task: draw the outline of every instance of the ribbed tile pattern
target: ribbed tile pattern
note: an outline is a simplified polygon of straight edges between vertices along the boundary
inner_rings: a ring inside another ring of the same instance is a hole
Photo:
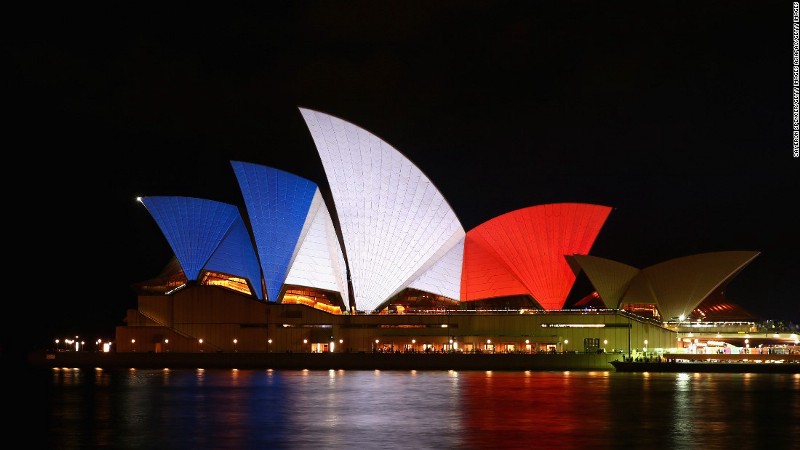
[[[231,162],[244,199],[265,281],[268,301],[276,302],[298,248],[298,244],[307,221],[310,206],[317,189],[316,183],[290,173],[261,165],[236,161]]]
[[[479,245],[485,250],[493,253],[494,257],[505,265],[505,269],[524,286],[529,294],[545,309],[551,310],[562,309],[575,279],[575,275],[564,255],[587,254],[611,211],[611,207],[577,203],[559,203],[529,207],[507,213],[485,222],[467,233],[465,255],[470,253],[470,245]],[[475,299],[475,293],[462,292],[463,298]],[[476,273],[465,266],[465,276]],[[472,285],[474,280],[467,280],[461,287]],[[470,260],[465,258],[465,263],[469,264]]]
[[[428,292],[439,294],[454,300],[460,300],[460,282],[462,274],[464,251],[464,237],[462,237],[451,248],[440,257],[436,255],[430,260],[434,264],[425,272],[413,282],[408,287]],[[442,250],[448,247],[443,245]]]
[[[492,249],[488,249],[468,231],[465,241],[464,256],[461,291],[462,301],[480,300],[501,297],[519,295],[531,295],[528,290]]]
[[[407,287],[436,263],[435,258],[444,256],[465,234],[457,217],[433,183],[411,162],[391,146],[374,135],[350,123],[324,113],[301,108],[301,112],[318,150],[332,193],[342,233],[351,274],[356,309],[373,312],[394,294]],[[460,290],[457,284],[444,290],[451,293]]]
[[[204,267],[227,234],[239,215],[235,206],[210,200],[189,197],[171,196],[152,196],[139,199],[157,223],[179,262],[188,280],[197,280],[200,270]]]
[[[245,278],[249,281],[252,293],[259,299],[263,301],[263,290],[261,280],[261,271],[256,253],[248,231],[237,209],[237,216],[228,233],[203,269],[228,274],[239,277]]]
[[[336,235],[333,223],[329,212],[319,191],[315,195],[309,210],[309,215],[312,219],[310,227],[301,243],[297,254],[286,278],[285,284],[312,287],[341,293],[346,310],[349,306],[349,297],[346,274],[346,267],[344,257]]]

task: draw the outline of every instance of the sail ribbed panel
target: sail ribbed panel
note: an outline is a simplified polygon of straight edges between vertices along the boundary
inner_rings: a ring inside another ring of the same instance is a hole
[[[516,278],[514,274],[496,254],[493,250],[484,248],[482,244],[475,239],[469,231],[466,236],[464,250],[464,259],[461,289],[462,301],[469,301],[519,295],[530,295],[528,289]]]
[[[566,255],[587,254],[611,211],[611,207],[577,203],[559,203],[529,207],[507,213],[490,220],[468,232],[467,246],[474,242],[493,254],[526,289],[529,294],[545,309],[552,310],[562,309],[576,276],[565,259]],[[474,271],[465,269],[465,273],[473,274]],[[472,284],[473,280],[467,280],[467,285]]]
[[[620,302],[632,281],[641,272],[637,268],[612,260],[589,255],[572,255],[571,257],[586,274],[589,280],[606,306],[610,308],[620,308]]]
[[[677,258],[642,269],[642,273],[634,280],[646,285],[655,298],[663,320],[670,320],[682,316],[687,317],[704,300],[744,269],[760,253],[753,251],[727,251],[700,254]],[[639,298],[638,293],[629,289],[620,304],[646,303]]]
[[[140,200],[157,223],[172,249],[188,281],[197,280],[200,272],[223,240],[240,214],[235,206],[210,200],[189,197],[171,196],[140,197]]]
[[[460,300],[461,296],[460,291],[461,278],[463,265],[464,243],[464,238],[462,237],[440,258],[435,257],[430,260],[435,263],[412,283],[408,287],[420,290],[438,294],[454,300]],[[443,251],[448,246],[442,246]]]
[[[273,168],[251,163],[231,161],[243,196],[253,233],[266,287],[268,301],[277,301],[291,264],[298,249],[298,244],[307,221],[310,206],[317,189],[316,184],[299,176]]]
[[[346,309],[349,308],[349,291],[347,283],[345,260],[334,227],[330,214],[319,191],[317,190],[308,213],[312,219],[310,227],[301,243],[297,254],[287,276],[285,283],[295,285],[311,287],[340,293]]]
[[[457,217],[433,183],[410,161],[391,146],[371,133],[343,120],[320,112],[300,108],[320,156],[331,189],[347,255],[357,310],[374,311],[392,295],[406,288],[440,257],[464,236],[464,231]],[[453,292],[459,289],[457,284],[442,291]]]
[[[248,231],[244,222],[237,209],[237,216],[228,233],[203,269],[224,273],[248,279],[253,294],[263,301],[263,291],[261,281],[261,271],[258,259]]]

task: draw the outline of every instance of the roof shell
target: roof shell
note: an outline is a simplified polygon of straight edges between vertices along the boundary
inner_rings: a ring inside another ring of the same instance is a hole
[[[753,251],[725,251],[698,254],[672,259],[643,269],[637,279],[647,286],[647,291],[652,292],[664,320],[688,316],[699,304],[716,290],[728,283],[760,253]],[[620,301],[620,305],[639,302],[635,292],[629,289]]]
[[[605,305],[614,308],[618,308],[620,301],[636,276],[640,274],[640,269],[609,259],[591,255],[572,255],[567,258],[577,262],[579,270],[583,270]]]
[[[572,257],[584,271],[606,305],[613,308],[621,308],[629,304],[655,304],[664,320],[672,320],[682,317],[686,318],[705,300],[723,288],[755,258],[760,254],[754,251],[724,251],[698,254],[677,258],[653,265],[641,270],[615,261],[588,255]]]
[[[460,291],[460,264],[437,264],[443,257],[453,258],[451,250],[460,243],[465,233],[457,217],[437,188],[413,163],[390,145],[371,133],[349,122],[321,112],[300,108],[321,159],[332,194],[346,252],[357,310],[374,311],[393,296],[413,284],[437,294],[451,296]],[[431,269],[438,271],[438,275],[431,277],[425,274]],[[442,277],[441,270],[450,271]]]
[[[285,284],[304,286],[339,292],[342,297],[345,309],[349,309],[349,291],[347,283],[345,261],[331,217],[319,191],[317,190],[308,213],[311,224],[300,243],[297,254],[285,280]]]
[[[150,196],[139,199],[157,223],[173,251],[187,279],[191,281],[197,280],[201,270],[213,270],[247,278],[258,298],[263,298],[260,294],[260,274],[257,258],[245,225],[237,208],[230,204],[199,198],[175,196]]]
[[[523,208],[496,217],[467,232],[464,275],[462,279],[462,299],[469,300],[505,295],[529,294],[546,310],[562,309],[576,277],[565,256],[576,254],[587,254],[611,211],[607,206],[580,203],[556,203]]]

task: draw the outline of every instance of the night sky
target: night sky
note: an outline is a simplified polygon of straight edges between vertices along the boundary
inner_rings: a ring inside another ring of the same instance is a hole
[[[792,57],[791,1],[640,2],[300,1],[268,3],[271,9],[241,10],[152,9],[148,6],[46,9],[5,15],[8,68],[6,133],[7,235],[15,276],[5,300],[15,305],[14,320],[26,324],[27,346],[40,349],[59,337],[112,338],[127,309],[137,307],[132,284],[156,276],[173,255],[164,237],[136,195],[184,195],[244,205],[229,161],[240,160],[278,168],[309,179],[328,190],[322,165],[298,106],[330,113],[372,132],[404,154],[435,183],[468,230],[503,213],[530,206],[561,202],[595,203],[614,207],[590,253],[641,268],[675,258],[706,252],[749,250],[762,252],[727,288],[728,299],[763,318],[800,322],[798,302],[798,158],[792,157]],[[3,349],[19,348],[21,338],[3,330]]]

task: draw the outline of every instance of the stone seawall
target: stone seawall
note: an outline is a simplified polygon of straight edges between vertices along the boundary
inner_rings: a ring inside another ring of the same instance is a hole
[[[620,354],[597,354],[577,353],[555,354],[474,354],[452,353],[438,354],[410,353],[170,353],[134,353],[50,352],[33,352],[28,355],[28,363],[33,366],[73,368],[102,368],[107,369],[130,368],[148,369],[157,368],[185,368],[325,370],[483,370],[518,371],[530,370],[537,371],[563,370],[592,371],[596,370],[615,371],[610,362],[622,358]]]

